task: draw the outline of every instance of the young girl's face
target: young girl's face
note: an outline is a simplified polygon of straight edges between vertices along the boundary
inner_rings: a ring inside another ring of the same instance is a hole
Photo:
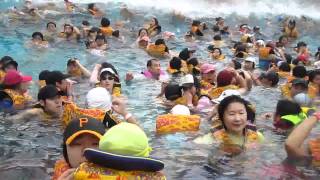
[[[84,156],[84,149],[88,148],[92,148],[96,149],[98,148],[99,140],[96,136],[89,134],[85,134],[78,136],[76,139],[71,142],[71,144],[66,146],[67,150],[68,160],[69,158],[69,163],[72,168],[76,168],[77,167],[86,160]]]

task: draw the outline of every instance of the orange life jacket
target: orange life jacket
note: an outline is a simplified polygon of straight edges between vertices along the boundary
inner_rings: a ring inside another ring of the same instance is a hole
[[[74,174],[74,180],[126,180],[166,180],[166,179],[165,175],[160,172],[155,172],[135,171],[123,171],[107,168],[101,167],[92,163],[85,162],[80,165],[77,169]]]
[[[64,159],[59,159],[61,160],[56,161],[54,168],[54,173],[52,177],[52,180],[58,180],[59,177],[66,171],[71,168],[68,164]]]
[[[269,47],[263,47],[259,48],[259,58],[262,59],[268,59],[270,54],[271,48]]]
[[[112,36],[113,31],[114,31],[112,27],[110,26],[106,27],[100,27],[100,29],[103,35],[108,36]]]
[[[165,55],[165,52],[166,46],[162,44],[159,45],[151,44],[147,47],[147,52],[152,56],[160,57]]]
[[[180,115],[168,114],[164,114],[166,115],[161,115],[157,117],[156,124],[156,132],[159,133],[172,133],[177,132],[192,131],[196,131],[199,129],[200,121],[200,116],[196,115]]]
[[[224,91],[229,89],[233,89],[234,90],[239,89],[239,87],[234,85],[229,85],[227,86],[214,88],[211,90],[210,90],[208,94],[211,99],[215,99],[219,97],[222,93]]]
[[[12,89],[4,89],[3,92],[4,92],[12,99],[14,107],[19,108],[17,109],[23,108],[26,103],[32,99],[31,96],[27,96],[19,93],[16,91]]]

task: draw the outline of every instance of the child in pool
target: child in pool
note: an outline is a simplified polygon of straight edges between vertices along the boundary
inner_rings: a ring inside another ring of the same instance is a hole
[[[83,155],[83,150],[86,148],[94,148],[94,149],[98,148],[98,144],[100,139],[103,135],[105,131],[104,125],[99,121],[95,119],[86,118],[85,116],[81,118],[73,119],[68,125],[65,130],[63,136],[63,142],[62,146],[63,150],[63,158],[57,161],[54,168],[54,174],[52,178],[54,180],[61,180],[72,179],[74,170],[83,162],[87,160]]]

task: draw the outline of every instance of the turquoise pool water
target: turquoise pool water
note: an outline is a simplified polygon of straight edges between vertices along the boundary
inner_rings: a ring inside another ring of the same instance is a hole
[[[0,22],[0,56],[9,55],[19,62],[19,68],[23,73],[32,75],[35,80],[40,72],[45,69],[52,70],[65,70],[67,58],[78,57],[83,65],[92,70],[95,63],[100,63],[106,61],[112,63],[117,69],[122,80],[123,94],[127,96],[130,111],[136,116],[149,137],[153,150],[152,155],[166,162],[165,173],[169,179],[206,179],[210,178],[221,179],[237,178],[242,179],[256,179],[264,167],[274,164],[280,164],[286,157],[283,145],[285,138],[283,134],[277,134],[271,130],[272,122],[268,121],[258,121],[257,125],[261,128],[266,138],[266,143],[257,150],[249,151],[229,160],[229,163],[217,163],[215,168],[206,168],[210,161],[219,156],[215,146],[195,145],[192,140],[201,135],[206,134],[209,130],[209,123],[203,118],[200,131],[192,133],[181,133],[159,136],[155,134],[155,120],[157,115],[167,112],[156,97],[161,86],[159,82],[148,81],[126,84],[123,80],[127,71],[139,73],[145,68],[146,61],[150,58],[145,52],[131,47],[136,37],[137,29],[152,15],[156,15],[164,29],[176,33],[178,41],[168,43],[171,50],[178,51],[187,46],[183,43],[182,36],[187,30],[187,24],[171,23],[171,16],[162,10],[135,7],[138,17],[131,23],[126,25],[126,29],[133,30],[125,33],[125,43],[121,43],[110,40],[111,47],[105,56],[101,57],[87,53],[83,43],[76,44],[62,43],[53,44],[52,48],[44,50],[30,49],[25,46],[25,42],[29,40],[32,32],[45,29],[47,21],[43,20],[36,23],[25,21],[8,22],[4,21]],[[9,117],[2,117],[0,121],[0,171],[1,179],[50,179],[54,163],[61,155],[61,146],[62,138],[59,123],[55,122],[43,122],[37,119],[27,119],[21,123]],[[227,24],[233,27],[240,21],[255,25],[259,25],[264,29],[266,34],[273,34],[278,31],[277,26],[278,15],[268,15],[242,17],[235,14],[225,15]],[[274,110],[280,91],[256,88],[246,97],[256,104],[258,114]],[[315,51],[320,35],[317,30],[319,22],[315,22],[311,27],[301,30],[303,35],[302,39],[310,44],[310,50]],[[99,19],[93,19],[86,15],[65,15],[50,17],[50,20],[56,20],[59,26],[66,21],[78,24],[85,19],[90,19],[91,24],[98,24]],[[119,3],[109,3],[107,14],[113,22],[119,19]],[[77,104],[83,105],[83,97],[90,88],[85,84],[76,85]],[[206,46],[208,41],[198,42],[197,56],[204,63],[207,59]],[[3,1],[0,7],[2,14],[6,8],[17,3],[10,1]],[[304,172],[313,177],[318,178],[319,174],[311,169],[300,167]],[[164,59],[160,62],[163,68],[167,67],[168,60]],[[272,20],[273,26],[266,26],[267,21],[265,16]],[[203,17],[200,19],[213,23],[212,17]],[[35,95],[38,89],[34,85],[30,92]],[[225,49],[227,56],[231,57],[231,52]],[[320,133],[320,129],[318,127],[315,133]],[[269,38],[277,38],[278,34]]]

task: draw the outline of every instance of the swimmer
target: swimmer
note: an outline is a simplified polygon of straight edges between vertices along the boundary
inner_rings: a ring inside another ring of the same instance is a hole
[[[284,35],[290,38],[294,39],[298,38],[299,34],[296,27],[296,21],[293,19],[288,19],[285,26],[282,31],[283,31],[283,35]]]
[[[145,79],[151,79],[158,80],[163,82],[168,81],[169,77],[168,76],[165,72],[161,70],[160,61],[157,59],[149,59],[147,63],[147,70],[144,71],[139,74],[134,75],[133,73],[129,72],[126,75],[126,81],[136,80]]]
[[[107,37],[110,36],[112,36],[113,31],[114,31],[112,27],[110,25],[110,20],[107,18],[103,17],[101,20],[101,28],[100,26],[101,33]]]
[[[89,34],[89,32],[92,27],[90,25],[89,21],[85,20],[83,21],[82,22],[81,27],[80,32],[81,30],[81,36],[83,39],[87,39]]]
[[[207,49],[209,53],[210,58],[215,61],[221,61],[225,59],[225,57],[222,53],[222,50],[221,49],[216,47],[213,45],[209,45],[207,48]]]
[[[8,96],[12,103],[13,109],[14,110],[20,110],[25,109],[30,106],[32,98],[28,94],[28,90],[31,84],[32,78],[31,76],[25,76],[21,75],[18,71],[14,70],[10,70],[6,72],[6,73],[3,80],[2,89],[0,90],[1,96],[1,97],[6,96]]]
[[[154,44],[152,43],[148,44],[146,51],[152,56],[159,57],[170,57],[170,54],[169,49],[165,43],[164,39],[157,39]]]
[[[96,49],[102,50],[106,50],[108,47],[107,41],[104,35],[98,35],[97,34],[96,39],[95,41],[97,46],[96,45]]]
[[[58,36],[58,32],[56,27],[56,23],[54,22],[48,22],[46,26],[46,31],[42,34],[44,34],[44,38],[47,42],[48,41],[54,42],[56,37]]]
[[[87,9],[89,13],[93,16],[97,18],[100,17],[102,17],[104,14],[96,5],[95,3],[92,3],[88,4],[88,9]]]
[[[64,24],[64,31],[59,34],[59,37],[67,40],[68,41],[75,40],[79,41],[81,37],[81,33],[79,29],[71,24]]]
[[[230,96],[226,97],[219,103],[218,110],[218,116],[220,120],[222,125],[221,129],[219,128],[213,129],[213,132],[201,137],[195,138],[194,142],[198,144],[212,144],[216,142],[220,144],[222,148],[227,146],[231,147],[236,144],[237,148],[235,152],[228,152],[233,154],[251,147],[255,144],[263,142],[264,138],[262,134],[259,131],[251,129],[247,125],[249,120],[248,118],[249,110],[250,112],[249,102],[245,100],[239,96],[235,95]],[[227,148],[224,149],[227,150]]]
[[[136,42],[139,46],[140,47],[145,47],[145,49],[150,41],[151,41],[148,35],[148,30],[145,28],[141,28],[140,30],[139,28],[138,36]],[[147,45],[144,44],[147,43]],[[141,42],[142,41],[144,42]]]
[[[148,35],[151,37],[153,37],[161,33],[161,25],[160,27],[158,19],[154,17],[155,18],[152,18],[149,24],[146,29],[147,29]]]
[[[67,70],[68,74],[72,77],[79,78],[89,78],[91,75],[91,73],[81,64],[77,58],[72,58],[68,60],[67,65]]]
[[[44,40],[44,37],[42,33],[40,32],[34,32],[32,35],[32,40],[31,42],[33,46],[44,48],[48,48],[49,46],[48,41]]]
[[[201,85],[201,93],[204,94],[205,94],[213,88],[215,87],[216,83],[216,78],[217,74],[216,72],[216,68],[215,66],[211,64],[205,63],[206,64],[202,64],[200,68],[201,76],[200,87]]]

